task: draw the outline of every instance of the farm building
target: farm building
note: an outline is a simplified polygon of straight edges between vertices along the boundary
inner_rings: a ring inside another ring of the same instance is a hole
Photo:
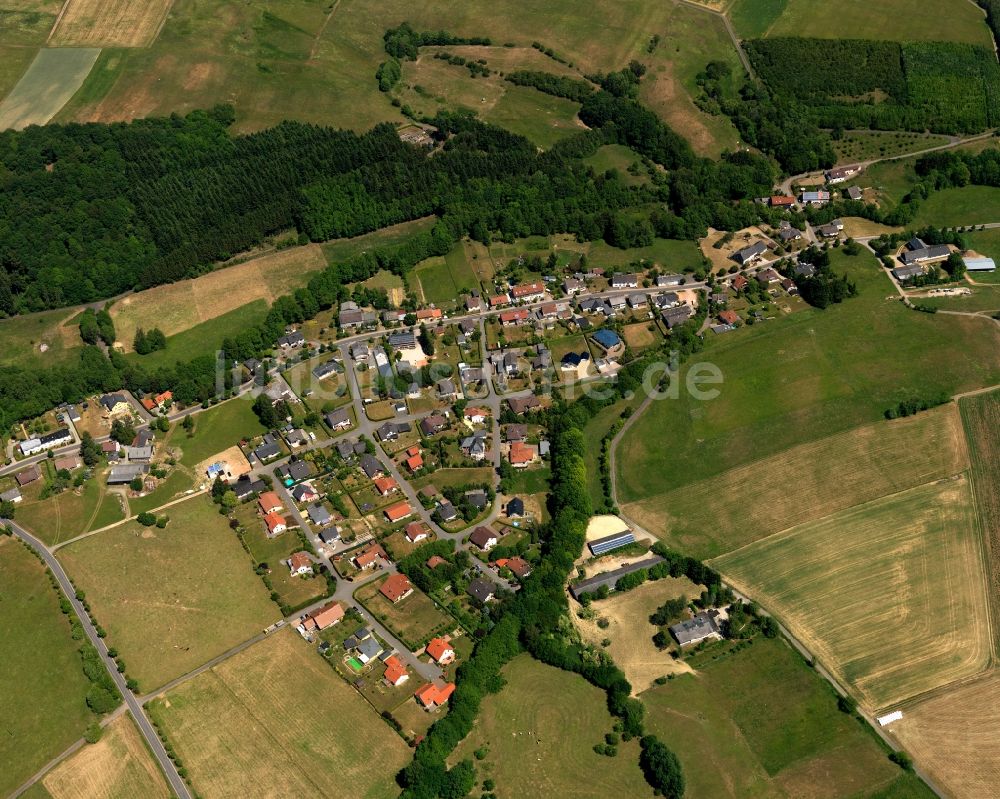
[[[110,472],[108,478],[108,485],[120,485],[130,483],[133,479],[142,477],[149,472],[149,466],[144,464],[131,464],[127,465],[113,467]]]
[[[907,266],[897,267],[892,270],[892,273],[897,280],[907,280],[923,274],[925,270],[920,266],[915,264]]]
[[[721,638],[721,632],[716,620],[720,613],[715,609],[700,612],[691,619],[672,625],[669,629],[679,645],[683,646],[696,643],[711,638]]]
[[[609,590],[614,590],[618,580],[626,575],[642,569],[647,569],[663,561],[661,556],[653,556],[644,560],[618,568],[612,571],[599,574],[570,586],[570,591],[576,600],[584,593],[593,593],[599,590],[602,586],[606,586]]]
[[[980,256],[975,257],[968,257],[962,258],[968,272],[992,272],[996,270],[996,266],[995,261],[991,258]]]
[[[588,543],[588,546],[593,556],[599,556],[635,542],[634,533],[630,530],[625,530],[602,537]]]

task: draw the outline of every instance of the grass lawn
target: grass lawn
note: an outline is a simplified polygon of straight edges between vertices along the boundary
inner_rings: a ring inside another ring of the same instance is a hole
[[[0,683],[6,687],[0,694],[0,710],[4,732],[0,739],[0,794],[7,796],[20,784],[81,736],[86,726],[96,718],[88,709],[84,699],[89,683],[84,676],[78,651],[79,643],[72,640],[68,621],[60,612],[58,591],[51,586],[41,563],[21,544],[11,537],[0,537],[0,634]]]
[[[959,188],[951,188],[933,192],[921,205],[911,226],[917,228],[926,225],[941,226],[966,226],[1000,221],[1000,188],[972,185]]]
[[[98,476],[87,481],[79,490],[79,495],[71,488],[45,500],[30,500],[26,497],[17,507],[17,519],[41,538],[46,544],[53,545],[92,529],[96,529],[123,519],[121,506],[116,495],[107,493],[102,477]]]
[[[486,122],[505,128],[528,139],[543,148],[549,148],[559,140],[582,130],[584,126],[575,119],[580,105],[569,100],[545,94],[532,88],[510,85],[498,101],[482,115]]]
[[[941,0],[935,7],[935,18],[941,24],[925,25],[927,8],[920,0],[884,0],[878,3],[818,3],[813,0],[788,0],[784,4],[768,0],[741,0],[737,6],[748,5],[747,9],[733,16],[737,25],[761,12],[774,20],[766,30],[767,36],[792,36],[830,38],[875,38],[901,42],[918,41],[942,41],[963,42],[992,48],[992,41],[982,12],[973,5],[962,0]],[[759,23],[753,35],[763,35]],[[738,26],[743,37],[751,35]]]
[[[158,721],[190,773],[195,791],[202,796],[352,796],[361,799],[389,799],[399,793],[393,776],[411,757],[405,743],[349,685],[305,642],[290,630],[284,630],[183,684],[149,706],[151,716]]]
[[[243,438],[249,438],[265,432],[252,408],[252,403],[249,398],[241,397],[221,403],[217,406],[194,416],[195,424],[193,436],[189,438],[187,433],[179,423],[174,425],[169,437],[168,444],[182,449],[183,453],[180,462],[186,466],[194,466],[202,461],[235,445]]]
[[[278,615],[261,581],[253,572],[238,541],[207,496],[199,496],[169,508],[170,523],[166,529],[144,528],[132,521],[60,549],[60,558],[78,586],[86,592],[95,614],[128,665],[128,675],[137,679],[144,691],[152,690],[259,632]]]
[[[149,370],[172,365],[178,361],[186,361],[201,355],[214,355],[225,338],[234,336],[246,329],[262,322],[267,314],[268,304],[264,299],[257,299],[240,307],[209,320],[195,325],[179,333],[168,336],[166,348],[144,355],[130,354],[129,359]]]
[[[656,733],[678,755],[686,776],[686,799],[743,799],[749,797],[821,796],[830,799],[884,796],[929,799],[932,795],[916,777],[904,774],[888,760],[886,750],[864,726],[838,711],[833,691],[781,640],[758,639],[750,647],[707,662],[697,674],[683,674],[642,694],[648,731]]]
[[[428,641],[433,636],[447,631],[455,625],[453,619],[438,608],[426,594],[415,588],[411,595],[394,604],[378,591],[386,579],[378,579],[358,589],[354,595],[364,606],[407,646],[417,649]]]
[[[417,490],[431,483],[439,489],[451,486],[458,486],[462,485],[488,483],[492,481],[493,471],[491,467],[470,467],[468,468],[445,468],[439,469],[431,474],[413,481],[413,485]]]
[[[584,438],[589,444],[584,455],[584,460],[587,471],[588,494],[592,497],[596,498],[604,495],[599,466],[599,459],[601,451],[600,441],[606,435],[613,424],[620,419],[623,411],[627,408],[635,408],[642,400],[638,396],[629,401],[621,400],[601,410],[589,420],[584,430]]]
[[[107,726],[101,739],[97,744],[86,746],[58,765],[38,783],[52,799],[132,799],[137,796],[146,799],[166,799],[172,794],[131,717],[125,714]]]
[[[871,709],[884,708],[947,683],[972,676],[986,668],[992,653],[979,528],[971,487],[964,476],[911,489],[787,530],[710,562],[738,587],[785,622],[826,667],[852,688],[862,702]]]
[[[541,468],[516,470],[514,475],[510,480],[510,493],[514,495],[521,494],[534,494],[548,492],[551,475],[550,469],[545,465]]]
[[[171,501],[179,498],[182,493],[192,489],[195,482],[190,471],[180,467],[173,467],[167,477],[159,482],[156,489],[142,497],[129,499],[129,507],[130,515],[134,516],[147,511],[151,511]]]
[[[479,279],[468,260],[465,248],[460,242],[446,255],[429,258],[416,267],[415,272],[424,301],[443,307],[454,307],[459,303],[460,295],[474,288],[479,288]]]
[[[860,295],[823,311],[809,309],[707,342],[705,349],[688,363],[715,363],[724,377],[717,399],[697,400],[684,389],[686,369],[678,379],[679,397],[654,402],[628,430],[618,451],[620,501],[625,504],[653,497],[803,444],[881,419],[885,410],[906,398],[950,394],[1000,382],[1000,331],[986,320],[912,312],[888,297],[893,293],[888,279],[868,256],[853,258],[838,252],[833,255],[833,269],[847,273],[858,285]]]
[[[612,728],[614,720],[607,710],[605,694],[579,676],[541,663],[526,655],[520,655],[502,669],[506,684],[499,694],[484,697],[477,722],[469,736],[459,745],[450,762],[473,757],[473,752],[482,747],[488,749],[485,759],[476,763],[479,778],[494,778],[498,796],[514,796],[528,785],[535,796],[602,798],[613,794],[631,797],[651,797],[653,793],[638,767],[637,741],[621,744],[616,758],[596,754],[592,749]]]
[[[917,181],[912,159],[895,160],[877,163],[867,168],[857,181],[864,185],[872,187],[877,192],[880,206],[891,209],[908,193]]]

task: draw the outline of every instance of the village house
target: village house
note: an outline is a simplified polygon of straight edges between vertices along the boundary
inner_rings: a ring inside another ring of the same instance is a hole
[[[443,416],[435,414],[424,418],[420,421],[419,426],[421,433],[425,436],[431,436],[445,429],[448,425],[448,420]]]
[[[469,541],[476,546],[482,551],[488,551],[497,545],[499,539],[496,533],[488,527],[482,526],[477,526],[469,538]]]
[[[409,503],[404,500],[385,509],[383,512],[387,520],[391,523],[396,523],[412,515],[413,510]]]
[[[481,605],[485,605],[494,600],[497,588],[493,582],[478,578],[471,581],[466,589],[466,593]]]
[[[517,285],[512,288],[510,293],[515,301],[522,301],[529,302],[543,299],[545,295],[545,289],[544,284],[537,282]]]
[[[312,474],[312,470],[308,461],[304,460],[292,460],[277,469],[278,473],[281,478],[287,485],[304,479],[308,477]]]
[[[124,394],[118,393],[101,396],[98,403],[104,408],[104,415],[109,418],[113,418],[131,414],[132,408]]]
[[[563,292],[567,295],[575,295],[586,291],[587,289],[585,283],[581,280],[572,277],[564,279],[562,286]]]
[[[62,428],[38,437],[29,439],[21,442],[19,447],[23,455],[27,456],[52,449],[56,447],[72,443],[74,439],[68,428]]]
[[[464,419],[471,424],[484,424],[489,416],[489,410],[486,408],[476,406],[478,407],[466,407],[463,412]]]
[[[399,686],[408,680],[409,676],[404,665],[396,655],[392,655],[384,661],[385,667],[383,679],[386,684],[393,687]]]
[[[592,339],[604,352],[606,357],[616,357],[622,354],[625,349],[625,344],[617,333],[613,330],[609,328],[603,328],[592,334]]]
[[[464,300],[465,307],[467,312],[472,313],[481,312],[485,310],[486,306],[481,296],[476,292],[475,294],[467,295]]]
[[[298,629],[302,633],[316,632],[338,624],[344,617],[345,613],[343,607],[339,602],[333,601],[303,617]]]
[[[416,349],[417,343],[415,334],[411,331],[398,331],[390,334],[387,338],[388,345],[394,349],[401,350],[411,350]]]
[[[536,410],[540,407],[541,404],[537,396],[532,395],[522,398],[511,398],[507,400],[509,406],[512,412],[518,415]]]
[[[676,307],[667,309],[661,312],[661,318],[669,330],[687,321],[690,317],[694,315],[694,310],[688,304],[682,304]]]
[[[846,194],[847,198],[853,201],[860,201],[863,197],[863,193],[861,188],[857,186],[852,186],[846,189]]]
[[[459,444],[460,449],[465,456],[473,460],[480,461],[486,458],[486,440],[487,434],[485,430],[476,430],[473,434],[462,438]]]
[[[511,304],[511,297],[506,293],[502,293],[491,296],[488,301],[491,309],[505,306]]]
[[[517,497],[514,497],[509,500],[506,506],[505,511],[506,515],[511,518],[519,518],[525,516],[525,509],[523,500]]]
[[[313,563],[308,553],[301,551],[292,554],[286,562],[290,570],[292,576],[298,576],[313,573]]]
[[[276,512],[271,512],[264,514],[263,519],[267,529],[268,537],[273,537],[284,532],[287,528],[287,523],[285,518]]]
[[[721,631],[717,623],[719,612],[715,609],[700,612],[692,618],[669,627],[670,631],[680,646],[695,644],[710,638],[722,639]]]
[[[760,271],[756,276],[757,281],[763,285],[768,285],[772,283],[780,282],[781,276],[777,271],[769,267]]]
[[[538,452],[536,447],[522,442],[514,442],[510,447],[508,455],[508,459],[511,465],[517,469],[525,468],[538,459]]]
[[[319,380],[325,379],[344,371],[342,364],[336,358],[332,358],[312,368],[312,375]]]
[[[758,241],[753,244],[739,250],[732,255],[732,259],[742,266],[746,266],[760,259],[767,251],[767,244],[762,241]]]
[[[300,331],[290,331],[278,339],[276,343],[280,348],[285,349],[300,347],[305,343],[305,339],[304,334]]]
[[[417,701],[428,711],[432,711],[447,703],[448,699],[455,690],[455,683],[448,683],[443,686],[439,687],[429,683],[417,690],[414,695]]]
[[[830,169],[825,172],[826,181],[830,184],[836,184],[841,183],[858,174],[861,170],[861,165],[846,165],[848,166],[837,167]]]
[[[504,439],[508,443],[525,441],[527,437],[527,425],[521,424],[511,424],[505,426],[503,431]]]
[[[736,325],[739,321],[739,316],[735,311],[729,310],[719,312],[718,317],[724,324],[732,326]]]
[[[457,395],[457,390],[455,381],[450,378],[443,378],[437,382],[437,393],[439,398],[445,400],[453,400]]]
[[[438,666],[445,666],[451,663],[455,660],[456,654],[449,641],[440,637],[435,637],[430,640],[426,646],[425,651]]]
[[[374,479],[385,474],[381,463],[373,456],[366,452],[360,456],[359,462],[359,466],[369,479]]]
[[[353,562],[357,569],[365,570],[372,567],[377,564],[379,560],[389,560],[385,551],[378,543],[371,543],[365,547],[357,554],[353,558]]]
[[[813,191],[802,191],[800,195],[800,202],[804,205],[822,205],[828,203],[831,198],[830,192],[825,190],[817,190]]]
[[[323,418],[325,423],[333,430],[340,430],[350,427],[351,421],[349,409],[346,407],[327,413]]]
[[[318,503],[309,506],[306,512],[312,524],[318,527],[322,527],[333,521],[333,517],[324,505]]]
[[[636,288],[639,284],[639,276],[634,273],[616,273],[611,277],[610,285],[612,289]]]
[[[499,316],[500,321],[503,326],[514,326],[523,324],[530,320],[531,315],[529,310],[524,308],[520,308],[502,312]]]
[[[111,469],[107,480],[108,485],[123,485],[131,483],[134,479],[144,477],[149,471],[149,466],[145,464],[127,464],[129,465],[116,466]]]
[[[530,564],[520,556],[515,556],[510,558],[498,559],[495,564],[501,568],[506,568],[520,580],[525,578],[530,575],[532,570]]]
[[[414,454],[410,455],[408,454],[404,461],[404,464],[411,474],[415,473],[424,466],[424,461],[422,455],[419,450]]]
[[[443,314],[441,310],[437,308],[429,308],[425,309],[421,309],[416,311],[415,315],[418,322],[423,321],[441,319]]]
[[[15,474],[15,479],[19,486],[24,487],[41,478],[41,472],[39,467],[36,463],[32,465],[20,471]]]
[[[291,494],[294,500],[298,503],[306,503],[311,502],[317,499],[319,495],[312,484],[304,482],[297,485],[292,489]]]
[[[435,514],[440,522],[445,523],[451,522],[458,518],[459,515],[457,511],[450,501],[444,501],[439,504],[435,510]]]
[[[772,195],[769,199],[769,205],[774,208],[784,208],[789,209],[795,206],[795,199],[793,196],[781,195]]]
[[[399,573],[391,575],[384,581],[379,590],[381,594],[393,604],[396,604],[412,594],[414,590],[412,585],[407,577]]]
[[[22,496],[20,490],[16,487],[15,487],[1,493],[0,494],[0,502],[5,502],[18,503],[22,501]]]
[[[430,532],[423,522],[412,522],[406,525],[404,533],[406,540],[412,544],[418,543],[429,538]]]
[[[384,497],[399,490],[399,486],[394,478],[388,476],[384,477],[378,478],[373,481],[375,489],[379,494],[380,496]]]

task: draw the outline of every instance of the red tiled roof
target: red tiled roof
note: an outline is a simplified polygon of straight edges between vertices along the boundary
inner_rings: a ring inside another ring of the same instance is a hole
[[[428,568],[435,568],[440,565],[449,563],[448,561],[442,557],[438,555],[433,555],[427,560],[426,564]]]
[[[729,325],[735,324],[739,319],[738,315],[735,311],[729,310],[724,310],[718,314],[720,320]]]
[[[274,512],[271,512],[264,515],[264,521],[268,528],[269,532],[275,532],[277,527],[281,526],[286,528],[287,526],[285,518],[279,514]]]
[[[448,683],[443,686],[439,687],[429,683],[415,692],[415,698],[426,707],[433,707],[443,705],[455,690],[455,683]]]
[[[425,649],[428,655],[437,663],[441,663],[442,659],[450,659],[454,657],[454,651],[447,640],[439,637],[435,637],[429,641]]]
[[[312,562],[307,553],[305,552],[296,552],[291,555],[289,559],[289,564],[290,568],[293,572],[304,567],[311,567]]]
[[[398,521],[412,514],[412,509],[408,502],[402,501],[391,506],[385,509],[384,513],[388,520],[393,522]]]
[[[533,447],[522,442],[514,442],[510,448],[509,459],[512,464],[518,464],[529,463],[535,459],[536,453]]]
[[[413,590],[412,586],[409,580],[405,575],[397,573],[389,576],[380,588],[380,592],[390,601],[394,603],[398,601],[407,594]]]
[[[394,655],[386,659],[385,664],[386,667],[384,675],[384,679],[391,684],[395,685],[399,683],[403,677],[407,676],[407,672],[405,667],[401,661]]]
[[[258,502],[259,506],[264,513],[269,513],[278,508],[282,508],[283,504],[281,500],[275,492],[271,491],[266,491],[260,495]]]
[[[376,489],[383,496],[397,489],[398,485],[394,478],[390,477],[382,477],[373,481]]]
[[[429,531],[423,523],[418,521],[414,521],[406,525],[405,530],[405,536],[411,543],[417,540],[422,536],[427,536]]]
[[[406,459],[405,464],[410,471],[414,472],[423,467],[423,460],[421,454],[417,454]]]

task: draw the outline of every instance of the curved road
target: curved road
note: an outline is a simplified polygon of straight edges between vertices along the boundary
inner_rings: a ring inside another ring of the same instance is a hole
[[[61,589],[73,608],[89,640],[98,651],[102,662],[117,686],[128,710],[167,779],[174,794],[180,799],[192,799],[186,784],[169,758],[157,734],[145,714],[140,703],[127,687],[124,676],[118,672],[116,662],[109,657],[106,645],[98,635],[89,615],[76,597],[72,583],[59,562],[43,543],[11,520],[0,520],[5,525],[18,537],[40,555],[59,583]]]

